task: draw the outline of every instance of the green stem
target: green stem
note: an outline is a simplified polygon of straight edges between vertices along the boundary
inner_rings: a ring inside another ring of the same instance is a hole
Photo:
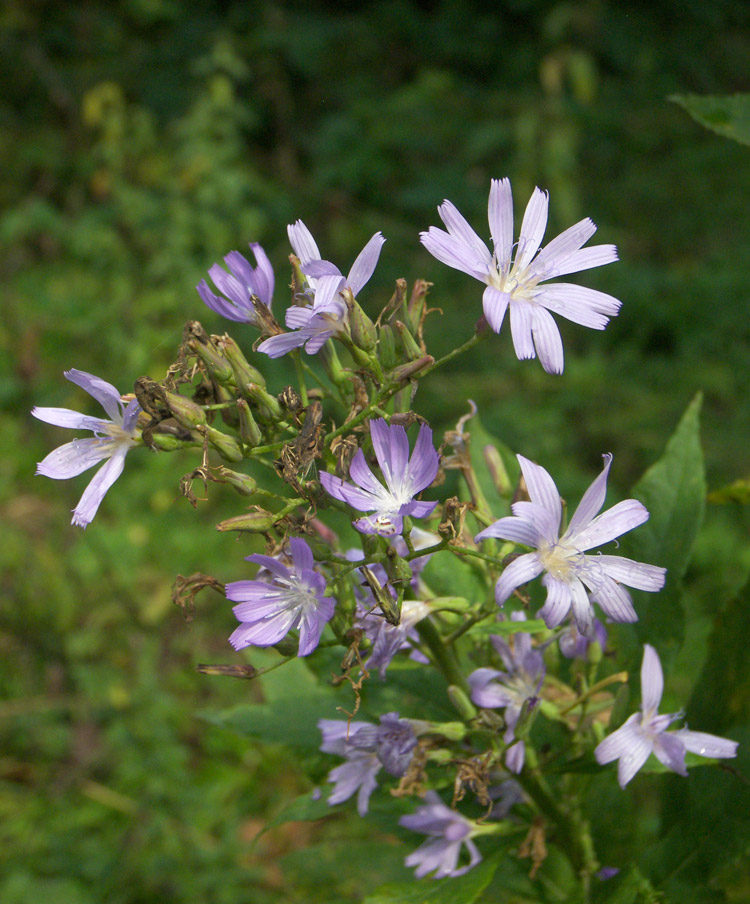
[[[457,357],[474,346],[490,332],[488,328],[479,333],[476,333],[468,340],[460,346],[444,356],[438,359],[429,367],[424,370],[421,375],[426,375]]]
[[[468,683],[459,665],[458,661],[452,648],[446,646],[440,634],[429,616],[416,624],[416,629],[420,637],[432,654],[436,664],[450,684],[458,687],[469,696],[470,692]]]
[[[303,366],[300,357],[299,349],[295,349],[292,354],[292,359],[293,359],[297,375],[300,396],[303,406],[307,407],[308,403],[308,397]]]

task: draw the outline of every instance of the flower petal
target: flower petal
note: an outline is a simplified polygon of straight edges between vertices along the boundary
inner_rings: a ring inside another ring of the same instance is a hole
[[[100,403],[113,422],[118,424],[122,423],[121,398],[119,391],[111,384],[87,372],[72,369],[64,372],[64,376],[69,380],[82,388]]]
[[[305,335],[300,331],[296,331],[272,336],[260,343],[258,347],[258,351],[266,354],[272,359],[278,358],[283,356],[294,349],[303,346],[309,337]]]
[[[449,234],[457,238],[472,254],[477,262],[483,262],[485,270],[489,270],[492,257],[486,245],[451,201],[446,200],[438,208],[439,215],[448,229]]]
[[[415,495],[430,485],[436,477],[439,467],[439,456],[433,445],[432,430],[427,425],[421,424],[412,455],[407,466],[408,476],[406,483],[411,494]]]
[[[571,607],[572,599],[570,588],[566,582],[556,579],[547,573],[543,580],[543,584],[547,589],[547,596],[545,604],[539,612],[537,616],[543,619],[547,627],[551,629],[558,626],[567,615]]]
[[[112,445],[105,440],[98,438],[92,437],[74,440],[57,448],[51,452],[37,465],[36,474],[55,479],[68,479],[76,476],[94,466],[103,460],[109,458],[112,453]]]
[[[545,469],[520,455],[517,456],[531,501],[545,509],[554,518],[555,524],[559,526],[562,515],[562,508],[560,496],[553,479]]]
[[[73,513],[72,523],[85,528],[93,519],[104,496],[123,471],[127,448],[120,447],[116,449],[109,459],[94,476],[84,492]]]
[[[508,540],[532,547],[537,547],[540,537],[540,533],[535,524],[525,518],[512,516],[507,516],[495,522],[476,535],[475,541],[479,542],[488,538],[496,538]]]
[[[386,489],[376,478],[366,461],[363,451],[359,448],[354,456],[350,465],[349,474],[350,478],[357,484],[373,496],[385,500],[388,496]]]
[[[295,224],[287,226],[288,236],[295,254],[303,265],[312,260],[319,260],[321,257],[318,247],[309,230],[300,219]]]
[[[545,246],[534,261],[530,269],[530,273],[541,281],[559,276],[558,268],[563,266],[569,257],[580,249],[596,231],[596,226],[589,218],[585,218],[562,232]]]
[[[687,769],[685,763],[685,746],[675,733],[663,733],[658,735],[654,739],[654,753],[661,763],[669,769],[683,776],[687,776]]]
[[[340,501],[344,502],[361,511],[368,511],[379,508],[381,504],[381,498],[375,497],[361,488],[345,482],[334,475],[322,471],[319,475],[320,483],[329,494]]]
[[[635,589],[651,592],[656,592],[664,586],[667,569],[661,567],[634,561],[624,557],[599,554],[595,558],[598,564],[612,579]],[[585,557],[592,560],[594,557]]]
[[[678,738],[686,750],[702,756],[714,758],[731,758],[736,756],[738,746],[738,742],[723,738],[707,733],[692,731],[685,728],[671,733],[673,737]]]
[[[605,501],[608,476],[613,456],[605,453],[603,470],[586,491],[574,513],[565,532],[564,539],[570,539],[571,544],[576,545],[575,540],[577,533],[588,525],[599,512]]]
[[[300,538],[290,538],[291,555],[294,563],[295,569],[298,575],[305,569],[310,570],[314,569],[314,561],[311,549],[307,542]]]
[[[555,276],[561,276],[605,265],[619,260],[616,245],[604,244],[582,249],[568,256],[564,262],[558,262],[555,267]]]
[[[547,193],[536,187],[527,205],[522,223],[517,251],[513,269],[517,271],[525,270],[538,250],[545,232],[547,223],[549,198]]]
[[[637,621],[638,617],[633,607],[632,598],[626,589],[612,579],[599,568],[595,571],[587,567],[592,560],[597,562],[597,557],[585,556],[585,566],[577,568],[577,573],[590,589],[596,601],[610,618],[619,623],[633,623]]]
[[[564,366],[564,356],[562,340],[559,330],[552,317],[544,307],[537,305],[531,309],[532,319],[532,336],[537,354],[545,372],[552,374],[559,374],[563,372]]]
[[[397,493],[401,488],[406,477],[409,454],[409,445],[405,429],[399,425],[388,425],[382,417],[370,421],[370,432],[374,450],[386,483],[391,493]]]
[[[435,258],[448,266],[461,271],[483,282],[487,282],[489,271],[489,265],[485,265],[484,258],[477,258],[473,251],[457,238],[436,227],[431,227],[426,231],[420,233],[420,241],[424,246]]]
[[[515,589],[535,578],[544,570],[537,553],[527,553],[514,560],[507,566],[498,579],[495,589],[495,601],[501,607]]]
[[[641,680],[642,712],[647,713],[657,714],[663,693],[663,673],[659,657],[654,647],[649,644],[644,644],[644,653],[641,670]]]
[[[585,636],[589,636],[593,625],[593,610],[588,595],[584,586],[577,577],[571,577],[568,583],[571,596],[571,604],[572,612],[578,631]]]
[[[596,517],[574,535],[567,534],[567,541],[582,551],[604,544],[629,531],[648,520],[649,514],[645,507],[638,501],[634,499],[628,499],[621,502]]]
[[[540,287],[534,298],[535,302],[575,323],[594,329],[605,329],[610,317],[617,315],[621,306],[621,302],[608,294],[599,291],[569,283],[558,283]]]
[[[501,329],[507,308],[511,298],[510,294],[502,291],[492,286],[488,286],[484,291],[483,296],[483,310],[485,318],[493,331],[499,333]]]
[[[348,275],[346,283],[355,297],[370,279],[377,265],[385,239],[380,232],[376,232],[371,238],[357,257]]]
[[[500,180],[492,179],[488,204],[488,217],[491,234],[494,246],[494,254],[497,262],[501,267],[510,265],[513,243],[513,206],[510,179],[504,178]]]
[[[96,433],[106,433],[106,428],[111,422],[105,421],[101,418],[85,415],[69,409],[61,408],[34,407],[31,411],[31,415],[42,421],[53,425],[71,429],[83,429],[90,430]]]
[[[511,333],[515,352],[518,360],[526,360],[534,358],[536,354],[533,342],[532,329],[533,320],[530,302],[522,300],[518,301],[511,298],[510,307],[510,315]]]

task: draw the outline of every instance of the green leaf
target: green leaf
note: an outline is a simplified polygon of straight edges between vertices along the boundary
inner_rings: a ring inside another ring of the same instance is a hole
[[[509,636],[518,632],[535,633],[546,632],[549,630],[543,620],[538,619],[523,621],[512,621],[494,622],[487,624],[480,624],[475,626],[470,629],[470,634],[494,635]]]
[[[666,653],[671,644],[672,651],[681,643],[684,630],[684,613],[680,600],[681,580],[687,567],[695,540],[703,518],[706,492],[704,464],[699,435],[699,416],[702,398],[700,392],[690,403],[672,436],[667,443],[664,454],[644,475],[633,489],[633,495],[644,503],[650,514],[649,520],[631,533],[624,544],[637,560],[667,567],[666,587],[659,593],[637,593],[636,610],[640,616],[636,628],[641,641],[648,640]]]
[[[507,855],[503,852],[499,852],[483,861],[463,876],[438,880],[427,878],[407,883],[390,884],[382,887],[364,900],[364,904],[473,904],[490,883],[502,857]]]
[[[686,95],[672,95],[669,99],[683,107],[695,120],[705,127],[723,136],[744,144],[750,145],[750,93],[738,93],[733,95],[714,96],[690,94]]]
[[[220,712],[205,712],[200,715],[211,723],[266,742],[283,744],[305,752],[319,749],[321,738],[317,723],[320,718],[337,718],[336,706],[337,702],[336,696],[331,690],[320,685],[304,664],[298,658],[263,676],[262,685],[266,701],[259,704],[242,704]]]
[[[289,804],[269,822],[263,831],[289,822],[300,821],[315,821],[329,815],[334,811],[332,807],[328,805],[325,793],[315,800],[312,792],[307,792],[294,800]]]
[[[709,642],[708,654],[687,709],[688,722],[694,728],[722,735],[734,723],[750,723],[750,673],[747,662],[747,652],[750,647],[750,581],[735,598],[716,616]]]

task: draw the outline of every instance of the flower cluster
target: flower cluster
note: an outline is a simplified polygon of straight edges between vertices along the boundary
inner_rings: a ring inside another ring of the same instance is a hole
[[[511,183],[505,178],[491,182],[488,210],[491,250],[449,200],[437,208],[446,230],[430,227],[420,239],[434,258],[483,282],[482,312],[473,335],[441,359],[429,354],[424,336],[429,283],[400,281],[377,317],[370,318],[357,300],[376,270],[385,239],[374,233],[346,275],[322,254],[302,220],[290,225],[292,297],[281,326],[271,311],[276,280],[269,258],[258,243],[250,243],[255,266],[236,250],[212,266],[196,290],[211,312],[258,329],[254,364],[228,335],[211,335],[195,320],[188,324],[178,358],[163,381],[138,379],[133,399],[91,374],[72,369],[64,375],[103,405],[107,420],[61,408],[33,408],[32,415],[47,423],[94,433],[60,446],[39,463],[38,474],[66,480],[103,461],[73,512],[73,524],[87,526],[136,445],[155,451],[200,450],[200,465],[180,480],[181,492],[196,505],[190,486],[196,477],[233,488],[249,508],[217,525],[254,543],[245,559],[257,568],[252,577],[227,583],[199,574],[188,580],[190,594],[210,585],[223,591],[239,624],[228,639],[235,651],[271,647],[261,658],[283,657],[270,669],[301,656],[318,683],[327,675],[354,694],[323,713],[353,711],[349,719],[318,718],[323,753],[343,758],[328,774],[331,806],[355,799],[363,817],[380,782],[396,796],[420,799],[400,826],[429,837],[404,860],[418,877],[459,877],[482,859],[475,839],[524,831],[537,870],[542,865],[547,821],[551,842],[567,848],[572,873],[584,882],[616,875],[618,867],[600,868],[583,817],[586,798],[578,773],[616,761],[618,782],[624,789],[653,753],[665,768],[685,776],[687,752],[718,760],[736,756],[737,742],[685,728],[667,731],[682,715],[658,713],[665,682],[656,648],[645,644],[641,673],[642,707],[605,738],[603,726],[615,711],[612,685],[628,679],[611,664],[640,605],[629,590],[657,593],[665,584],[666,568],[621,556],[609,545],[651,517],[642,502],[628,498],[603,511],[612,459],[611,453],[568,520],[557,485],[544,467],[519,454],[520,479],[510,480],[515,461],[493,445],[471,446],[473,410],[441,444],[413,407],[419,380],[501,329],[507,310],[517,358],[538,358],[549,375],[563,372],[563,345],[553,314],[599,331],[618,313],[621,302],[605,293],[554,279],[616,261],[614,245],[585,246],[597,228],[585,218],[544,245],[549,196],[535,188],[515,240]],[[288,354],[297,383],[271,392],[261,367]],[[256,678],[264,669],[247,664],[209,667],[214,673]],[[567,731],[567,750],[551,750]],[[546,596],[542,603],[533,584],[539,577]]]

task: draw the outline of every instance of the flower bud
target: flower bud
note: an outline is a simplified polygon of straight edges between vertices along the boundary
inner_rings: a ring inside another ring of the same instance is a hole
[[[243,460],[244,455],[236,439],[225,434],[210,425],[204,425],[197,428],[198,432],[205,436],[208,441],[225,460],[232,462],[237,462]]]
[[[426,313],[426,295],[433,284],[419,278],[415,281],[410,299],[408,305],[408,324],[413,333],[418,336],[421,335],[421,329]]]
[[[232,517],[221,522],[217,526],[217,530],[222,532],[233,531],[256,533],[265,533],[272,529],[275,522],[275,517],[272,513],[256,507],[254,511],[248,512],[242,515]]]
[[[450,685],[447,689],[448,696],[453,706],[465,721],[471,721],[477,716],[477,710],[466,693],[459,687],[455,685]]]
[[[188,445],[192,445],[192,443],[188,443],[171,434],[152,432],[150,438],[150,447],[156,450],[170,452],[184,448]]]
[[[263,387],[255,383],[248,383],[239,388],[243,396],[257,407],[259,416],[263,420],[270,422],[277,422],[281,420],[283,414],[281,406],[276,398],[268,393]]]
[[[424,726],[423,730],[415,729],[415,733],[426,733],[438,735],[453,741],[459,741],[463,740],[466,734],[466,725],[462,722],[422,722],[418,723],[420,729]]]
[[[432,366],[435,359],[430,355],[424,355],[419,359],[395,368],[390,372],[389,376],[393,381],[398,383],[407,381],[422,371]]]
[[[257,489],[257,481],[248,475],[228,469],[222,466],[218,469],[217,473],[220,479],[235,488],[240,495],[247,496],[253,495]]]
[[[405,321],[408,315],[406,303],[406,299],[407,283],[405,279],[401,278],[396,280],[396,287],[393,295],[386,306],[384,312],[390,312],[389,323],[396,319]]]
[[[393,324],[393,328],[400,341],[401,345],[408,360],[415,360],[419,358],[423,355],[423,351],[419,346],[407,327],[403,322],[396,320]]]
[[[390,325],[383,325],[378,328],[378,349],[381,362],[385,369],[389,370],[397,365],[398,360],[393,329]]]
[[[194,338],[187,342],[188,348],[200,358],[209,373],[220,385],[234,385],[234,373],[229,361],[221,355],[212,343],[204,343]]]
[[[369,351],[375,348],[377,340],[377,334],[374,324],[365,313],[348,287],[343,290],[342,294],[347,307],[351,338],[355,345],[361,349]]]
[[[177,393],[165,391],[164,396],[170,411],[175,420],[182,426],[188,429],[193,429],[206,423],[206,415],[204,410],[200,406],[190,399]]]
[[[483,456],[495,486],[498,492],[501,496],[510,497],[514,491],[507,470],[500,454],[496,447],[487,444],[483,449]]]
[[[235,341],[228,334],[224,334],[217,342],[217,347],[232,367],[236,385],[241,386],[247,383],[254,383],[266,388],[265,379],[259,370],[248,363],[244,355]]]
[[[239,430],[241,439],[247,446],[254,447],[261,444],[262,438],[262,434],[260,429],[254,419],[246,399],[239,398],[237,401],[237,409],[239,417]]]

